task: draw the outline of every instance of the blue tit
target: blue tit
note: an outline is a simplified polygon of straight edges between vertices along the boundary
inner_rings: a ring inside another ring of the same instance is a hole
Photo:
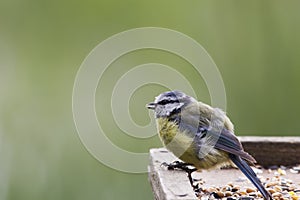
[[[271,195],[265,188],[252,169],[248,164],[253,164],[256,162],[253,157],[243,150],[241,143],[234,134],[234,127],[231,121],[221,109],[215,108],[196,100],[180,91],[171,91],[163,93],[156,97],[154,102],[147,104],[147,108],[154,110],[157,126],[159,136],[164,146],[180,159],[186,163],[194,165],[198,170],[205,169],[211,169],[228,165],[237,166],[256,187],[260,191],[264,198],[268,200],[272,199]]]

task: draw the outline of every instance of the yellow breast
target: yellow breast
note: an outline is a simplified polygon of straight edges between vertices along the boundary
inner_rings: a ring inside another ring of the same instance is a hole
[[[198,161],[196,149],[194,147],[193,142],[193,138],[189,137],[185,134],[184,133],[180,133],[179,130],[178,125],[173,122],[167,120],[163,118],[159,118],[158,120],[157,118],[157,125],[159,132],[159,134],[160,138],[167,149],[171,151],[174,155],[178,157],[185,162],[193,164],[197,159]]]

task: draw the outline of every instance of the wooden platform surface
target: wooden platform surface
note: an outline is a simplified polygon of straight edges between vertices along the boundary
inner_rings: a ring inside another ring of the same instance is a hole
[[[164,162],[169,163],[178,160],[172,153],[163,148],[150,150],[149,179],[154,193],[155,199],[161,200],[180,199],[197,199],[185,172],[178,170],[167,170],[166,167],[160,166]],[[286,137],[282,138],[274,137],[243,137],[245,138],[240,138],[246,151],[247,151],[255,157],[259,163],[274,165],[282,165],[300,163],[300,137]],[[238,169],[222,169],[220,170],[203,171],[200,173],[196,172],[192,174],[194,179],[202,179],[204,182],[202,186],[207,188],[212,186],[221,187],[230,182],[237,184],[242,187],[254,187]],[[294,174],[287,170],[284,176],[285,179],[291,179],[292,181],[300,186],[300,174]],[[265,177],[271,177],[275,175],[263,169],[263,173],[258,175]]]

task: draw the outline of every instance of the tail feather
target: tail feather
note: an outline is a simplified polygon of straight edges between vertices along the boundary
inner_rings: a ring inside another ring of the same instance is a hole
[[[236,155],[230,154],[229,155],[229,156],[232,161],[244,174],[257,188],[261,193],[263,195],[264,199],[268,200],[272,200],[272,196],[270,194],[265,188],[262,184],[260,180],[258,178],[255,173],[249,165],[243,159]]]

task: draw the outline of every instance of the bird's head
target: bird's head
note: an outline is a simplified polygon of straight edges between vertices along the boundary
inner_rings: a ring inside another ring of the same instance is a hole
[[[195,99],[187,95],[180,91],[170,91],[162,93],[156,97],[154,102],[147,104],[147,108],[155,111],[156,118],[164,117],[168,117],[173,114],[180,112],[182,108],[190,104],[191,103],[196,101]]]

